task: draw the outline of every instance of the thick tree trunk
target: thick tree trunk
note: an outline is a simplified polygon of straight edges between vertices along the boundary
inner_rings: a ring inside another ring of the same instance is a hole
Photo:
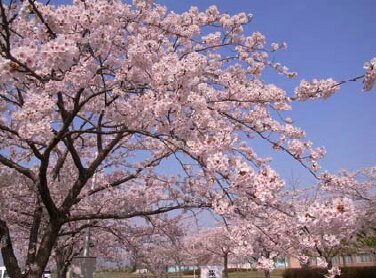
[[[20,278],[22,274],[21,275],[21,270],[18,264],[18,262],[13,249],[12,242],[10,236],[9,230],[7,225],[6,222],[0,219],[0,240],[1,252],[4,262],[5,266],[10,277],[11,278]]]
[[[29,239],[29,243],[27,256],[26,265],[27,267],[31,267],[29,266],[34,263],[35,259],[37,246],[39,230],[41,222],[43,210],[38,200],[38,202],[36,203],[36,207],[34,211],[33,223],[30,232]]]
[[[44,234],[37,253],[35,259],[33,266],[30,270],[26,275],[25,278],[40,278],[47,264],[51,254],[52,249],[56,242],[58,235],[60,229],[62,224],[57,220],[52,219],[47,228]]]
[[[228,253],[227,251],[224,255],[224,263],[223,261],[224,265],[224,269],[223,274],[224,272],[224,278],[228,278]]]
[[[271,276],[271,272],[268,270],[264,270],[264,277],[266,278],[270,278]]]
[[[57,252],[55,262],[56,260],[56,266],[57,278],[66,278],[68,270],[69,265],[68,264],[64,255],[58,253]]]
[[[67,277],[68,269],[68,268],[65,264],[61,269],[59,273],[58,274],[57,278],[65,278]]]

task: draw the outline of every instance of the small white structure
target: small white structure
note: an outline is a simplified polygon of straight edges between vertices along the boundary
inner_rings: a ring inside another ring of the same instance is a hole
[[[200,278],[222,278],[223,266],[201,266],[201,271]]]
[[[52,277],[51,272],[52,271],[44,271],[42,275],[42,278],[51,278]]]
[[[5,266],[0,266],[0,278],[7,278],[9,277],[6,271],[6,270]]]
[[[146,269],[136,269],[136,273],[141,274],[145,274],[149,271]]]

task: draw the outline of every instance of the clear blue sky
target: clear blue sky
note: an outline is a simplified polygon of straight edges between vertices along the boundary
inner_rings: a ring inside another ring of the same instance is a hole
[[[376,56],[376,0],[191,0],[157,0],[175,12],[183,12],[191,6],[196,6],[203,10],[212,5],[216,5],[220,10],[231,14],[243,11],[254,14],[253,22],[247,27],[247,32],[259,31],[266,35],[268,42],[287,42],[288,50],[278,52],[275,58],[299,74],[298,79],[291,81],[287,81],[274,74],[265,76],[266,80],[277,84],[291,92],[300,79],[323,78],[331,77],[337,80],[347,79],[363,74],[363,63]],[[376,165],[376,115],[375,111],[376,95],[376,88],[371,92],[363,94],[361,81],[353,84],[345,84],[340,92],[326,101],[306,102],[295,106],[291,115],[297,125],[306,130],[308,136],[316,146],[326,146],[327,154],[321,164],[329,171],[337,171],[344,168],[352,170],[362,167]],[[303,183],[310,181],[305,171],[296,163],[284,155],[275,156],[269,147],[257,142],[255,149],[261,154],[268,155],[274,155],[275,159],[273,164],[285,178],[289,179],[291,172]],[[71,1],[61,1],[51,0],[54,4]]]
[[[285,81],[275,75],[265,76],[266,80],[278,84],[283,88],[292,91],[299,79],[324,78],[332,77],[337,80],[348,79],[362,74],[364,62],[376,56],[376,0],[226,0],[193,0],[187,1],[159,0],[158,2],[177,12],[181,12],[193,5],[203,9],[215,4],[222,12],[233,13],[243,11],[254,14],[253,21],[246,30],[250,32],[259,31],[266,35],[268,42],[287,42],[288,50],[278,52],[275,58],[280,61],[299,74],[298,79],[293,81]],[[345,84],[340,92],[326,101],[307,102],[297,105],[291,114],[296,124],[306,130],[309,138],[318,146],[324,145],[328,151],[326,157],[322,162],[323,167],[331,171],[337,171],[344,168],[353,170],[362,167],[376,165],[376,115],[375,111],[376,97],[376,87],[370,93],[363,93],[361,81],[353,84]],[[306,176],[303,169],[284,155],[278,155],[275,159],[273,164],[288,180],[293,170],[295,177],[302,178],[301,182],[305,182]],[[262,144],[257,144],[257,150],[263,154],[270,155],[274,153],[270,149]]]

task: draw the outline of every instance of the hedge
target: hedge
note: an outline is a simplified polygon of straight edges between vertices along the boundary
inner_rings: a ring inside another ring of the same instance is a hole
[[[301,268],[299,269],[287,269],[283,272],[282,277],[285,278],[323,278],[326,272],[326,269],[316,268]],[[368,267],[345,267],[341,268],[341,276],[337,278],[376,278],[376,266],[372,266]]]

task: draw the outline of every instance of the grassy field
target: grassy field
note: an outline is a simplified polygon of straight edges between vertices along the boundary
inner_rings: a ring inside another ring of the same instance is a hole
[[[99,272],[95,274],[95,278],[141,278],[140,274],[132,274],[124,272]],[[263,272],[249,271],[247,272],[237,272],[231,273],[229,274],[229,278],[264,278],[264,276]],[[282,271],[280,270],[275,270],[274,272],[273,270],[271,277],[274,278],[281,278],[282,276]],[[193,275],[185,275],[187,276],[183,276],[183,278],[193,278]],[[168,276],[170,277],[168,278],[178,278],[172,274]],[[198,274],[195,278],[199,278]],[[148,276],[148,278],[150,277],[151,278],[153,276]]]

